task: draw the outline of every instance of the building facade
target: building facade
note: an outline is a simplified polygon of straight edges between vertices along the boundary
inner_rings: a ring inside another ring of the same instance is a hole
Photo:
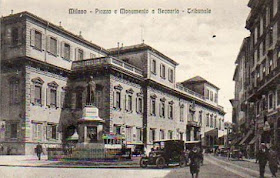
[[[257,1],[250,0],[248,6],[252,9],[246,21],[246,27],[250,32],[250,36],[247,37],[241,48],[237,61],[236,73],[234,78],[236,85],[239,89],[235,91],[235,96],[239,95],[239,98],[235,97],[234,110],[236,111],[234,117],[238,127],[237,129],[242,133],[246,133],[241,141],[241,144],[246,143],[250,145],[254,145],[254,151],[259,148],[260,143],[265,143],[270,146],[275,145],[279,147],[279,128],[280,124],[279,119],[280,94],[279,85],[279,72],[280,62],[279,58],[280,14],[280,3],[276,0],[261,0]],[[250,133],[254,135],[250,141],[249,137]],[[248,134],[248,127],[252,130]]]
[[[5,152],[13,154],[33,154],[35,145],[40,141],[44,147],[55,147],[67,142],[67,138],[71,137],[77,129],[77,120],[82,117],[82,110],[88,103],[89,94],[87,89],[89,81],[94,83],[93,101],[95,106],[99,109],[99,117],[105,120],[104,131],[104,138],[114,138],[104,143],[109,145],[125,143],[127,147],[134,148],[138,145],[142,145],[146,150],[150,151],[153,140],[179,139],[190,141],[202,139],[205,146],[214,146],[215,141],[224,130],[224,110],[218,103],[218,88],[206,81],[203,81],[203,93],[200,93],[202,87],[191,88],[187,81],[180,83],[176,83],[175,78],[177,63],[157,50],[145,44],[109,49],[105,49],[86,40],[80,35],[75,35],[67,31],[63,27],[55,25],[28,12],[23,12],[18,14],[10,15],[1,19],[1,84],[1,142],[4,146]]]

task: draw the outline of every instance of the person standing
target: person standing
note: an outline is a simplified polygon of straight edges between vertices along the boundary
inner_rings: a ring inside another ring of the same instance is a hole
[[[41,154],[43,150],[42,147],[42,145],[38,142],[37,146],[36,147],[36,153],[39,161],[40,159],[41,161]]]
[[[268,156],[269,163],[269,167],[271,172],[274,178],[275,176],[276,178],[276,175],[278,167],[278,156],[275,146],[271,147],[271,148],[269,152],[269,158]]]
[[[260,178],[264,178],[265,169],[268,159],[268,150],[266,146],[264,145],[266,144],[261,144],[260,150],[259,150],[258,154],[259,168]]]
[[[196,178],[198,178],[200,169],[201,160],[201,158],[202,160],[201,155],[197,147],[194,147],[190,153],[189,155],[190,163],[190,171],[192,175],[192,178],[194,178],[194,174]]]

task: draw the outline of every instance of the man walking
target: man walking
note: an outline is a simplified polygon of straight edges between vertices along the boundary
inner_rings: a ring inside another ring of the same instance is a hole
[[[39,160],[41,160],[41,154],[43,150],[42,147],[42,145],[40,145],[39,141],[36,147],[36,151],[38,159]]]
[[[258,153],[259,169],[260,174],[260,178],[264,178],[265,169],[268,159],[268,150],[266,146],[264,146],[266,145],[262,143],[260,149]]]

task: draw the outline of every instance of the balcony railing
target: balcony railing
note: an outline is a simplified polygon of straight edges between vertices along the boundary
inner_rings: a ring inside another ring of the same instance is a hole
[[[204,100],[205,100],[205,97],[204,96],[189,89],[183,86],[182,84],[178,83],[176,84],[176,88],[183,92],[185,92],[191,95],[201,99]]]
[[[142,70],[137,68],[132,65],[115,58],[111,57],[101,57],[103,58],[86,59],[88,60],[74,61],[72,64],[72,70],[82,69],[85,68],[99,66],[106,65],[110,65],[118,67],[124,70],[132,73],[138,75],[143,76],[143,72]]]

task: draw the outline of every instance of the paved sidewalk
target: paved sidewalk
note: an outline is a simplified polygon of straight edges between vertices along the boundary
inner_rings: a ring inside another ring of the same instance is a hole
[[[0,166],[22,167],[42,167],[73,168],[140,168],[139,163],[140,157],[133,157],[132,160],[121,160],[123,161],[113,160],[97,161],[77,160],[66,160],[60,161],[62,160],[53,161],[47,160],[47,156],[42,156],[41,160],[38,160],[37,156],[29,155],[0,155]]]

